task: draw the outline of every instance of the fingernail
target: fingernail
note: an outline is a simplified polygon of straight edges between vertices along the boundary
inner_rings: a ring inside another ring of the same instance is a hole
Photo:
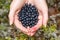
[[[12,25],[12,22],[10,20],[10,25]]]
[[[25,31],[28,33],[28,30]]]
[[[33,34],[30,35],[33,36]]]
[[[43,26],[46,27],[46,24]]]
[[[45,26],[46,28],[46,25]]]
[[[41,14],[38,18],[39,20],[43,18],[42,17]]]

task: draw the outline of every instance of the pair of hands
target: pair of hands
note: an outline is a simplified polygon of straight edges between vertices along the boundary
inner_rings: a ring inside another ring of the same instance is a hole
[[[30,36],[33,36],[38,29],[42,26],[42,23],[45,27],[46,26],[48,19],[48,8],[46,4],[46,1],[44,0],[38,0],[40,1],[34,0],[13,0],[10,6],[9,19],[10,25],[12,25],[14,23],[16,26],[18,28],[24,33]],[[34,5],[35,5],[38,10],[39,14],[38,18],[39,20],[37,24],[36,26],[35,24],[35,26],[31,28],[27,27],[28,28],[23,27],[23,26],[20,21],[19,21],[17,16],[19,11],[20,11],[22,7],[26,2],[29,3],[33,4]]]

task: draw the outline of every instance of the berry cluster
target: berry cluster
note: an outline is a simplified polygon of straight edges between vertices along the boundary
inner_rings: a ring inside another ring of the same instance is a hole
[[[21,21],[22,25],[27,28],[29,25],[30,28],[37,24],[38,20],[38,15],[39,15],[38,11],[34,5],[29,4],[25,4],[22,8],[20,12],[18,14],[19,19],[17,20]]]

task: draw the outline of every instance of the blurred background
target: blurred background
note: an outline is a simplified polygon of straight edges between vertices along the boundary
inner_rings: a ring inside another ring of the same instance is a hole
[[[48,27],[43,27],[42,25],[42,28],[37,31],[35,35],[31,37],[26,35],[27,34],[24,34],[18,29],[13,25],[11,26],[9,25],[9,21],[8,16],[9,12],[10,4],[12,0],[0,0],[0,40],[60,40],[60,0],[46,0],[49,10],[49,14],[48,12],[49,16],[49,20],[47,26]]]

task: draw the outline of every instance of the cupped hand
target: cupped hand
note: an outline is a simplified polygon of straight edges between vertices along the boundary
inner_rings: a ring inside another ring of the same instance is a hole
[[[34,3],[34,4],[39,11],[38,10],[39,14],[39,18],[38,16],[39,21],[38,21],[37,25],[33,26],[35,27],[30,28],[30,32],[32,37],[38,29],[43,25],[46,27],[48,19],[48,8],[46,2],[46,0],[38,0],[40,1],[35,0]]]
[[[20,29],[23,33],[27,34],[27,32],[28,32],[26,28],[22,26],[21,22],[18,21],[17,16],[16,16],[24,4],[25,2],[25,0],[13,0],[10,6],[10,11],[8,16],[9,18],[9,22],[11,26],[13,23],[14,23],[18,29]],[[29,34],[28,33],[28,35],[29,35]]]
[[[28,33],[28,29],[24,27],[20,21],[18,19],[18,14],[16,14],[14,20],[14,22],[15,26],[19,29],[24,33],[28,35],[30,35],[30,33]]]

